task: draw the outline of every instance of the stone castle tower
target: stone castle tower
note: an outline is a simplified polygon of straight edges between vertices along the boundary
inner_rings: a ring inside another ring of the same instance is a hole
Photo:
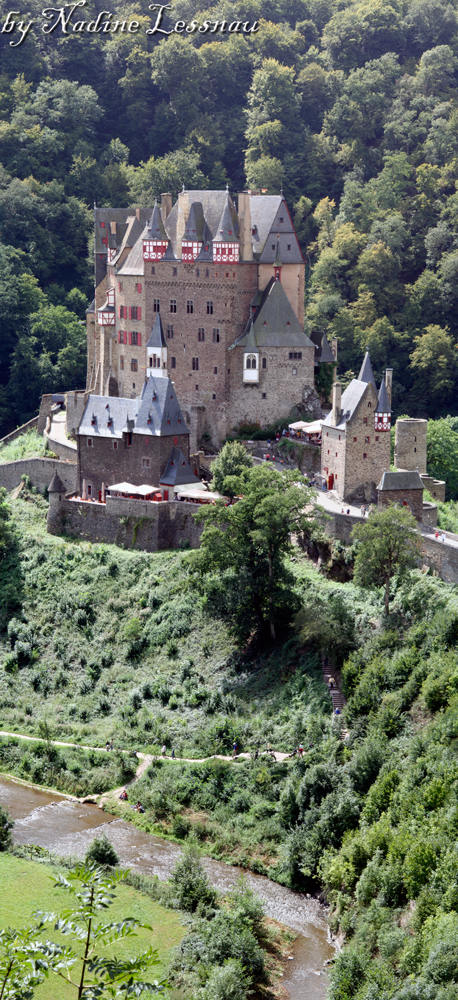
[[[342,500],[356,503],[376,501],[376,488],[384,471],[390,468],[390,445],[392,370],[388,369],[378,391],[376,385],[369,354],[366,353],[357,379],[353,379],[342,394],[340,382],[333,383],[332,408],[322,424],[322,474],[326,479],[329,488],[334,490]]]
[[[283,195],[238,194],[237,207],[227,191],[181,191],[174,206],[168,193],[151,209],[95,209],[95,297],[87,315],[88,349],[87,389],[98,394],[137,397],[147,374],[162,372],[173,380],[191,432],[192,449],[205,431],[216,445],[239,424],[254,423],[264,426],[289,415],[293,406],[301,403],[305,390],[313,389],[316,348],[304,332],[304,295],[305,263]]]

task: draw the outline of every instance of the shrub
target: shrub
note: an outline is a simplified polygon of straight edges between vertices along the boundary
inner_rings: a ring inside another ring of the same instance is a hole
[[[119,858],[113,846],[104,833],[100,836],[95,838],[92,842],[86,854],[86,861],[95,863],[99,865],[115,867],[119,862]]]
[[[176,866],[170,879],[179,908],[189,912],[195,912],[198,907],[214,906],[216,899],[216,892],[212,887],[204,871],[195,846],[189,845],[185,850],[183,856]]]
[[[9,850],[12,843],[12,838],[11,831],[13,827],[13,822],[10,818],[8,812],[0,804],[0,852]]]
[[[229,959],[220,967],[213,968],[211,972],[205,988],[202,994],[202,1000],[246,1000],[247,996],[247,982],[241,962],[235,959]]]

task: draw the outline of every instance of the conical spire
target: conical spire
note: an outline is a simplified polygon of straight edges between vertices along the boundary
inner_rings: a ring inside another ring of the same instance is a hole
[[[319,359],[321,363],[326,363],[335,364],[335,359],[326,336],[324,333],[321,340],[321,351]]]
[[[378,399],[377,405],[376,412],[380,413],[384,413],[388,414],[391,413],[391,408],[390,404],[387,390],[384,378],[381,383]]]
[[[192,202],[182,241],[195,242],[207,242],[212,238],[204,216],[202,204],[199,202]]]
[[[48,487],[48,494],[54,493],[65,494],[66,489],[59,476],[56,470],[55,471]]]
[[[152,214],[146,230],[146,238],[149,239],[163,241],[168,239],[163,223],[160,208],[156,200],[155,202]]]
[[[376,387],[375,379],[370,358],[369,352],[366,352],[363,361],[360,372],[358,376],[358,380],[367,383],[371,383]]]
[[[159,313],[156,313],[151,333],[147,343],[147,348],[153,348],[158,349],[166,347],[166,343],[163,331],[161,319]]]
[[[227,195],[224,207],[217,228],[215,238],[218,242],[238,242],[238,225],[235,211],[231,211],[231,205],[228,192]]]

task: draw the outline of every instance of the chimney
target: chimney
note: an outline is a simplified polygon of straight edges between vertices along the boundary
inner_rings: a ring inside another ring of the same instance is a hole
[[[337,381],[333,383],[332,392],[332,406],[331,417],[332,423],[336,426],[339,422],[341,414],[341,383]]]
[[[169,214],[172,208],[172,194],[168,192],[161,194],[161,212],[163,221],[165,221]]]
[[[392,399],[392,388],[393,368],[387,368],[385,374],[385,382],[388,398],[391,407]]]
[[[141,211],[140,207],[136,207],[135,210],[136,219],[139,221],[140,221],[140,215]]]
[[[176,234],[176,253],[178,258],[181,258],[182,250],[182,241],[190,211],[189,194],[187,191],[183,190],[178,194],[178,208]]]
[[[333,338],[331,342],[331,350],[335,360],[337,361],[338,355],[338,342],[337,338]]]
[[[239,234],[240,244],[240,259],[243,261],[253,261],[251,224],[251,213],[250,198],[251,192],[247,192],[239,193],[238,199]]]

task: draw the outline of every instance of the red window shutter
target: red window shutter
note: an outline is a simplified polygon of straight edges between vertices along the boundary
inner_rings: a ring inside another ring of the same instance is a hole
[[[123,333],[120,329],[119,333],[119,337],[118,342],[121,343],[123,342]]]
[[[130,331],[128,336],[129,338],[128,343],[129,341],[129,346],[132,342],[132,334]]]
[[[127,344],[127,331],[124,331],[124,344]]]
[[[137,319],[141,320],[142,316],[141,315],[142,312],[141,307],[137,307]]]
[[[142,346],[142,342],[141,333],[138,333],[138,346]]]

